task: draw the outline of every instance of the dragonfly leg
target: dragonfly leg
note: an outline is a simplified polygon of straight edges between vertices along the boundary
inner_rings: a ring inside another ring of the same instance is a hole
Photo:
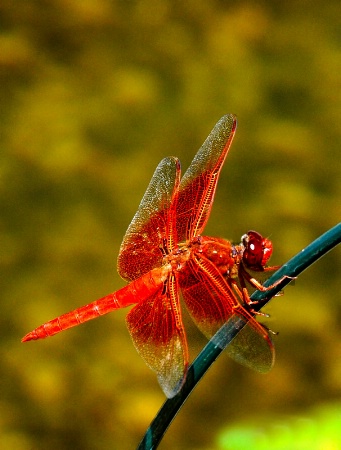
[[[242,303],[248,307],[248,310],[251,314],[258,315],[268,318],[270,317],[270,315],[261,311],[257,311],[255,310],[251,307],[250,306],[254,304],[257,304],[259,302],[253,302],[250,298],[248,291],[245,285],[245,283],[242,289],[240,289],[236,282],[232,281],[231,283],[234,289]]]
[[[268,291],[277,286],[282,282],[287,279],[293,280],[297,278],[296,277],[284,276],[282,277],[274,283],[269,286],[266,287],[262,285],[259,281],[252,277],[247,273],[246,274],[248,275],[245,275],[246,278],[249,283],[258,290],[264,292],[264,291]]]

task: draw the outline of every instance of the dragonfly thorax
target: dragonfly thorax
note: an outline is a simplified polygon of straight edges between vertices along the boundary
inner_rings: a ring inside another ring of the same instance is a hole
[[[203,256],[210,260],[223,275],[228,275],[233,277],[237,276],[238,270],[237,266],[240,262],[242,257],[242,252],[238,251],[236,246],[232,245],[230,241],[221,238],[207,237],[202,237],[201,242],[200,248],[196,250],[203,254]]]
[[[177,271],[181,271],[185,266],[187,262],[191,256],[191,251],[189,247],[186,243],[180,243],[176,250],[174,250],[169,253],[164,255],[163,259],[162,266],[169,266],[173,270]]]

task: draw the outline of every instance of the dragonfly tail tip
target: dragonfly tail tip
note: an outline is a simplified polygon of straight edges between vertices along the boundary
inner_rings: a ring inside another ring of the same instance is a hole
[[[36,335],[32,332],[31,332],[27,334],[22,338],[21,342],[23,343],[28,341],[37,339]]]

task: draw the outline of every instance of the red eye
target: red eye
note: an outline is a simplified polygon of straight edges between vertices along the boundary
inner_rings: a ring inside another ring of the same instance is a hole
[[[270,258],[272,253],[272,245],[271,241],[267,239],[262,237],[258,232],[254,231],[250,231],[242,237],[243,243],[245,248],[243,255],[243,261],[246,266],[251,269],[259,271],[262,271]]]

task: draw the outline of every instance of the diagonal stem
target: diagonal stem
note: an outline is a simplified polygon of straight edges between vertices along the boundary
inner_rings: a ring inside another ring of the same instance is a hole
[[[166,400],[147,430],[145,435],[136,450],[152,450],[156,449],[170,424],[190,394],[207,370],[237,334],[245,325],[245,321],[238,317],[234,316],[224,324],[212,338],[197,357],[189,369],[186,380],[181,390],[175,397]],[[292,258],[270,277],[264,284],[265,287],[269,286],[282,278],[282,281],[275,287],[268,291],[257,291],[252,294],[251,299],[258,302],[254,309],[259,309],[265,305],[269,300],[306,269],[333,248],[341,242],[341,223],[339,223],[314,241]]]

